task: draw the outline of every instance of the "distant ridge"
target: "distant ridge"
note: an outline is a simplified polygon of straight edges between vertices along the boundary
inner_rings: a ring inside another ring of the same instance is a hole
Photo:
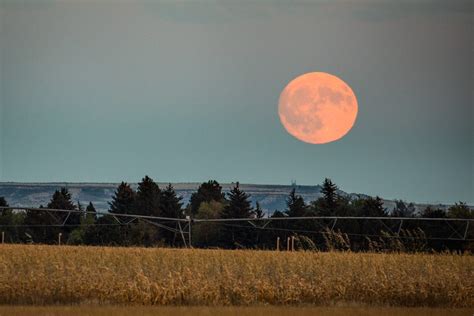
[[[108,203],[113,195],[118,183],[71,183],[63,182],[41,183],[32,183],[0,182],[0,196],[5,197],[11,206],[24,207],[37,207],[48,203],[54,191],[62,187],[67,187],[71,193],[74,200],[86,204],[93,202],[97,209],[103,211],[108,210]],[[277,185],[255,184],[247,184],[241,183],[240,185],[243,190],[250,194],[253,203],[259,202],[261,206],[267,213],[271,213],[276,210],[284,211],[286,204],[286,199],[290,191],[295,187],[298,194],[302,195],[307,203],[320,197],[321,185]],[[196,191],[200,183],[172,183],[178,195],[182,197],[185,205],[187,204],[192,193]],[[367,197],[370,195],[355,193],[347,193],[343,191],[338,192],[342,195],[353,199]],[[384,205],[388,210],[392,210],[396,203],[392,200],[384,200]],[[226,192],[235,184],[232,183],[222,183],[223,190]],[[419,209],[425,208],[427,204],[414,204]],[[449,206],[444,204],[439,204],[438,207],[445,209]],[[162,187],[166,186],[169,183],[157,183]],[[137,188],[137,183],[131,183],[132,187]]]

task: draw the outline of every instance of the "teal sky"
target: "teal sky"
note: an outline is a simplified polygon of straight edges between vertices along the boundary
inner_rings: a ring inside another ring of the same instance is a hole
[[[0,180],[28,182],[96,182],[137,181],[147,173],[159,182],[198,182],[213,178],[223,182],[235,181],[266,184],[287,184],[294,179],[299,184],[316,184],[330,176],[343,190],[421,202],[451,202],[462,200],[474,204],[473,21],[472,1],[237,1],[160,1],[0,0]],[[288,82],[299,74],[321,70],[340,77],[351,86],[358,98],[359,116],[351,132],[338,142],[322,145],[310,145],[294,139],[281,126],[277,111],[279,94]]]

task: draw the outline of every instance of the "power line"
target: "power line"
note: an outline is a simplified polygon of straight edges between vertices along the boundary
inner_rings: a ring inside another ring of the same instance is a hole
[[[288,217],[278,217],[256,218],[233,218],[225,219],[221,218],[215,219],[193,219],[194,222],[223,222],[246,221],[262,221],[297,220],[358,220],[380,220],[399,221],[401,220],[408,221],[460,221],[464,222],[469,221],[474,221],[474,219],[447,218],[430,218],[408,217],[368,217],[346,216],[318,216],[296,217]]]
[[[147,219],[151,219],[167,221],[176,221],[187,222],[187,219],[177,218],[173,218],[154,216],[147,215],[131,214],[117,213],[97,211],[95,212],[75,210],[56,209],[42,208],[33,208],[11,207],[0,207],[0,210],[7,210],[26,211],[49,212],[69,213],[82,214],[87,215],[85,214],[102,215],[107,215],[119,217],[138,218]]]
[[[0,225],[0,227],[13,228],[19,228],[38,227],[45,227],[43,228],[52,227],[82,227],[103,226],[129,226],[133,224],[131,223],[119,223],[103,224],[97,223],[99,224],[63,224],[65,225],[59,224],[36,224],[8,225]]]

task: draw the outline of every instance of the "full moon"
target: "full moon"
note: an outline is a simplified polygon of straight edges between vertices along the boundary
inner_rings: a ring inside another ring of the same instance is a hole
[[[289,134],[302,141],[313,144],[322,144],[335,141],[343,137],[350,131],[354,124],[357,116],[358,109],[358,105],[356,97],[352,89],[341,79],[333,75],[322,72],[312,72],[301,75],[294,79],[285,87],[280,96],[278,109],[281,122]]]

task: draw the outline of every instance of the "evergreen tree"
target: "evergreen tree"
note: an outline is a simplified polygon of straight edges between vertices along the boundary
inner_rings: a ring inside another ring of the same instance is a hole
[[[134,190],[132,189],[130,185],[123,181],[118,187],[115,192],[112,198],[112,202],[109,202],[109,210],[111,213],[122,214],[135,214],[135,204],[136,194]]]
[[[162,216],[170,218],[183,218],[184,216],[181,202],[182,198],[177,196],[173,187],[170,183],[163,192],[162,190],[161,198],[161,202]],[[178,237],[176,233],[168,230],[163,230],[162,234],[165,241],[168,245],[175,245],[176,241],[180,242],[183,240],[180,238],[176,238]],[[177,222],[167,222],[162,224],[175,229],[177,228]]]
[[[384,208],[383,201],[378,197],[363,197],[353,201],[351,205],[355,216],[364,217],[384,217],[388,215],[386,208]],[[345,224],[342,229],[356,235],[351,239],[356,243],[364,244],[363,238],[358,238],[357,234],[366,235],[379,235],[387,231],[387,226],[384,225],[382,221],[371,221],[362,220],[358,221],[350,221]],[[390,225],[389,221],[386,225]]]
[[[407,207],[408,211],[408,217],[415,217],[417,212],[417,210],[415,204],[412,202],[410,202]]]
[[[129,240],[127,238],[127,234],[130,230],[128,226],[123,226],[117,222],[116,218],[109,214],[98,217],[95,223],[97,226],[89,227],[86,232],[84,239],[87,244],[100,245],[104,246],[109,245],[113,246],[116,245],[128,245]]]
[[[24,224],[28,226],[25,232],[26,234],[31,235],[32,242],[45,243],[57,243],[58,236],[59,232],[63,233],[63,240],[67,240],[69,233],[74,229],[75,225],[79,226],[80,222],[80,214],[74,212],[69,214],[66,212],[53,212],[29,210],[26,213],[24,220]],[[56,190],[46,208],[48,209],[67,210],[76,211],[76,207],[72,201],[71,195],[66,188],[61,188],[60,190]],[[49,225],[59,225],[64,223],[69,226],[63,227],[65,228]],[[44,208],[41,205],[40,208]]]
[[[0,209],[0,225],[11,225],[12,220],[13,216],[13,213],[11,209]],[[4,197],[0,197],[0,207],[9,207],[8,203],[7,202]]]
[[[83,213],[78,213],[78,214],[80,218],[81,221],[85,216],[86,214],[84,209],[82,205],[78,199],[77,204],[77,211],[81,212],[85,212]]]
[[[265,215],[265,214],[261,207],[259,202],[256,202],[256,205],[254,213],[255,213],[255,217],[259,219],[264,217]]]
[[[182,210],[182,202],[181,204],[182,197],[178,197],[172,185],[170,183],[162,193],[161,200],[162,216],[172,218],[183,218],[184,216]]]
[[[149,176],[145,176],[139,184],[138,186],[135,203],[136,207],[136,213],[138,214],[152,216],[162,216],[161,203],[161,191],[158,185]]]
[[[214,180],[209,180],[208,182],[204,182],[199,186],[198,190],[191,195],[190,202],[188,207],[191,215],[195,216],[198,212],[201,203],[214,201],[219,202],[225,202],[225,196],[223,192],[222,193],[222,188],[218,182]]]
[[[337,199],[336,207],[335,211],[334,216],[343,216],[341,217],[348,216],[352,216],[354,215],[354,211],[351,205],[352,201],[350,197],[351,196],[344,197],[339,195]]]
[[[99,217],[96,222],[103,226],[98,226],[91,230],[94,233],[87,234],[86,239],[96,240],[95,242],[102,244],[128,245],[131,243],[130,238],[132,228],[134,224],[126,225],[124,224],[131,219],[122,217],[113,217],[109,215]],[[127,182],[122,182],[117,188],[111,202],[109,202],[109,212],[112,214],[139,214],[136,202],[136,193]]]
[[[420,217],[425,218],[446,218],[447,216],[446,211],[443,210],[438,208],[434,208],[433,206],[429,205],[421,212]]]
[[[95,226],[97,219],[97,212],[92,202],[90,202],[85,211],[85,216],[81,220],[81,228],[79,234],[80,239],[81,243],[90,244],[98,244],[97,235],[97,230],[101,228]]]
[[[325,179],[322,186],[321,193],[323,194],[323,198],[326,216],[334,215],[337,204],[338,194],[337,195],[338,188],[329,178],[325,178]]]
[[[395,200],[396,205],[395,206],[391,213],[393,217],[414,217],[415,215],[416,209],[413,203],[409,203],[408,205],[402,200]]]
[[[61,188],[60,190],[56,190],[53,195],[51,201],[48,203],[47,208],[50,209],[71,210],[75,210],[76,208],[73,202],[72,201],[71,195],[67,189],[68,188]]]
[[[287,208],[285,212],[289,217],[302,217],[306,215],[307,211],[307,207],[302,196],[296,194],[296,191],[294,187],[286,200]]]
[[[474,218],[474,211],[469,208],[466,203],[462,202],[460,202],[448,208],[448,217],[453,218],[458,218],[467,219]]]
[[[4,197],[0,197],[0,207],[7,207],[9,206],[5,198]]]
[[[50,202],[48,203],[47,208],[52,209],[78,211],[77,207],[76,207],[72,201],[72,197],[67,188],[61,188],[60,190],[56,190]],[[56,217],[57,217],[60,224],[64,223],[66,226],[62,230],[64,233],[64,240],[67,240],[67,235],[69,233],[80,225],[81,218],[82,214],[75,212],[69,213],[61,213],[51,214]]]
[[[7,227],[14,224],[14,215],[12,210],[10,209],[0,209],[0,226],[4,225],[8,226],[6,227],[0,227],[1,231],[3,231],[6,235],[10,237],[10,239],[13,239],[14,235],[16,235],[16,229],[12,227]],[[7,202],[4,197],[0,197],[0,207],[9,207],[8,203]]]
[[[229,204],[224,208],[222,214],[222,218],[249,218],[254,215],[254,211],[252,210],[251,203],[249,199],[250,195],[241,190],[240,189],[238,181],[235,186],[231,190],[228,195]]]
[[[162,217],[163,215],[162,204],[162,193],[158,185],[155,181],[146,175],[138,185],[135,201],[136,214],[150,216],[155,216]],[[139,245],[150,246],[157,245],[161,237],[166,237],[166,233],[161,235],[162,229],[157,229],[157,226],[152,224],[150,220],[139,220],[128,226],[129,230],[126,237],[122,238],[130,245]]]
[[[25,216],[24,220],[24,224],[27,226],[25,230],[25,236],[32,236],[27,238],[29,243],[50,243],[55,240],[58,229],[53,227],[50,228],[41,226],[39,225],[45,225],[58,224],[58,218],[55,217],[54,220],[45,211],[27,210]],[[41,204],[40,209],[44,208]]]
[[[77,209],[72,201],[72,197],[67,188],[61,188],[60,190],[56,190],[53,195],[51,200],[47,206],[48,209],[67,210],[76,211]],[[81,214],[74,212],[69,214],[67,213],[55,213],[51,215],[57,218],[58,223],[64,223],[67,225],[80,225],[80,220]],[[70,230],[69,228],[65,230]]]
[[[88,223],[94,223],[97,219],[97,212],[92,202],[90,202],[86,209],[85,221]]]
[[[241,190],[238,181],[228,194],[229,204],[223,209],[221,218],[249,218],[255,215],[250,203],[250,195]],[[240,227],[226,226],[223,230],[223,235],[225,238],[223,241],[224,246],[229,247],[247,247],[251,245],[252,241],[252,229],[246,222],[238,225]]]
[[[382,199],[381,198],[377,196],[376,198],[369,197],[365,199],[360,200],[358,212],[358,215],[364,217],[383,217],[387,216],[387,212],[386,208],[384,208]]]
[[[326,178],[323,183],[321,190],[322,197],[318,198],[317,200],[312,202],[312,211],[314,215],[323,216],[335,216],[338,212],[338,202],[340,198],[337,192],[338,188],[330,179]]]
[[[74,214],[73,220],[78,221],[73,225],[77,225],[77,227],[80,225],[81,225],[86,216],[87,215],[83,206],[80,202],[79,200],[77,203],[76,211],[77,209],[78,213],[73,213],[69,216],[73,216]],[[75,226],[71,228],[73,229],[76,228],[76,226]]]
[[[136,223],[128,224],[126,223],[131,219],[112,215],[115,214],[126,214],[133,213],[134,207],[134,199],[130,199],[128,193],[133,192],[133,198],[135,194],[128,184],[123,182],[117,189],[113,198],[113,201],[109,203],[109,214],[98,216],[94,205],[91,202],[86,209],[87,213],[84,224],[88,225],[93,224],[92,226],[88,226],[84,235],[84,242],[88,244],[97,245],[124,246],[131,245],[131,230]]]

